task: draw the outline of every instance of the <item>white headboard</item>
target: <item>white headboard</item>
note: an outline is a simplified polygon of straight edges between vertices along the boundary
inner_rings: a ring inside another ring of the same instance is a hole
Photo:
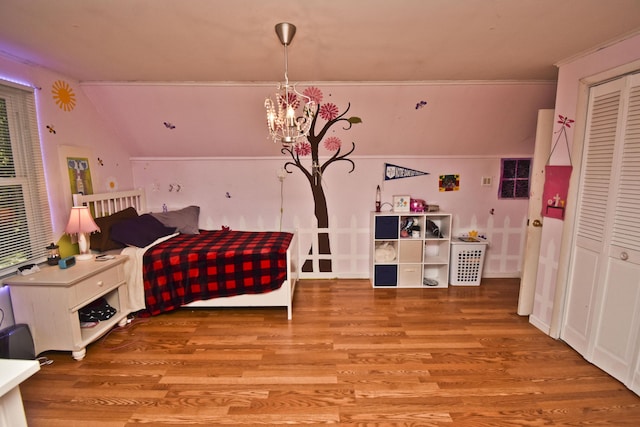
[[[123,210],[129,207],[134,207],[139,214],[146,213],[146,202],[144,190],[134,190],[94,194],[87,195],[79,194],[73,194],[73,206],[89,206],[90,210],[95,218],[106,216]]]

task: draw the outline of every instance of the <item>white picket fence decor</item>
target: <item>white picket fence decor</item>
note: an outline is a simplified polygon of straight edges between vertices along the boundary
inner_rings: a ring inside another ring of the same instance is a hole
[[[301,265],[307,260],[311,260],[313,272],[299,272],[300,279],[309,278],[323,279],[338,278],[369,278],[370,230],[366,222],[366,227],[362,227],[362,221],[357,221],[356,217],[352,216],[348,226],[344,227],[317,228],[314,216],[311,221],[314,225],[306,227],[298,226],[297,231],[299,238],[299,258]],[[318,237],[319,233],[329,233],[332,254],[318,254]],[[319,263],[321,259],[331,259],[333,272],[319,272]],[[338,224],[338,220],[335,216],[330,219],[330,224]]]
[[[339,219],[335,217],[330,218],[330,224],[337,224],[328,228],[316,228],[315,216],[310,219],[307,226],[303,226],[300,221],[296,221],[296,229],[299,237],[298,254],[300,262],[300,269],[307,259],[311,261],[313,271],[309,272],[299,271],[300,279],[370,278],[370,259],[371,253],[370,230],[368,221],[363,228],[363,223],[352,215],[347,226],[341,225]],[[503,223],[499,226],[494,223],[494,217],[490,217],[486,225],[478,225],[473,217],[468,226],[459,226],[459,218],[454,216],[453,236],[462,235],[470,230],[476,230],[487,237],[489,244],[485,258],[483,277],[520,277],[526,234],[526,218],[522,219],[515,227],[510,217],[505,217]],[[332,254],[317,254],[318,233],[329,233]],[[332,272],[319,272],[319,261],[329,258],[332,262]]]

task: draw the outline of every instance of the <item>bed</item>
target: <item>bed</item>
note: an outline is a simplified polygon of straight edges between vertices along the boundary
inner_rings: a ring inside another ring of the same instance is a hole
[[[74,206],[88,205],[102,232],[91,236],[91,250],[97,253],[128,255],[125,265],[129,298],[129,311],[134,312],[143,310],[151,316],[183,307],[286,307],[288,320],[292,319],[292,306],[297,277],[297,236],[293,233],[269,231],[200,230],[197,226],[199,207],[191,206],[175,211],[152,213],[147,210],[145,195],[142,189],[89,195],[73,194]],[[138,236],[153,221],[153,227],[159,228],[158,222],[152,220],[152,216],[163,223],[166,230],[148,235]],[[125,236],[114,243],[116,232]]]

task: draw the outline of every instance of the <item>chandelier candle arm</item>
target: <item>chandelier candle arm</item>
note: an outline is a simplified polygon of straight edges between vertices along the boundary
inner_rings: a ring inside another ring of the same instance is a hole
[[[279,142],[285,145],[294,145],[307,137],[309,133],[316,107],[316,103],[309,97],[297,91],[294,84],[289,84],[288,73],[288,54],[287,47],[291,44],[297,28],[291,23],[278,23],[275,28],[276,33],[281,43],[284,47],[284,82],[278,85],[278,90],[275,95],[275,101],[271,98],[267,98],[264,104],[267,115],[267,121],[269,133],[274,142]]]

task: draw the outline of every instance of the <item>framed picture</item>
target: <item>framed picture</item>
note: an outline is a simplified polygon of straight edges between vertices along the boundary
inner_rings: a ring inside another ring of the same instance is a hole
[[[60,145],[58,149],[60,169],[63,178],[63,182],[68,182],[64,189],[65,196],[67,196],[70,207],[72,199],[71,195],[76,193],[89,194],[93,194],[93,184],[96,178],[94,175],[96,170],[93,166],[93,154],[90,148],[84,147],[70,146]]]
[[[460,187],[460,174],[452,174],[448,175],[439,175],[439,192],[450,191],[459,191]]]
[[[396,212],[409,212],[410,210],[410,196],[406,195],[394,195],[393,198],[393,211]]]

